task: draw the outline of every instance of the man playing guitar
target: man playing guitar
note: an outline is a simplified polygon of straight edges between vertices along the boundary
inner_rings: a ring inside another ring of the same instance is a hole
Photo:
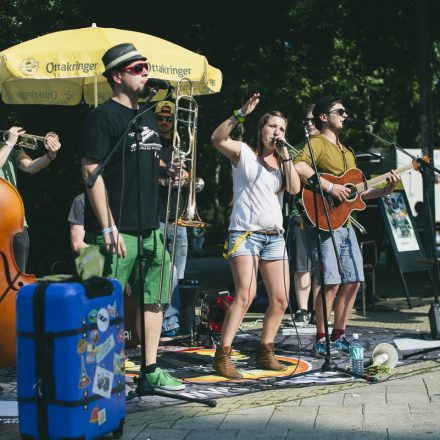
[[[362,260],[361,254],[355,233],[349,220],[333,231],[337,250],[343,273],[339,273],[336,257],[331,238],[330,233],[325,230],[321,230],[322,248],[323,287],[326,297],[328,319],[334,302],[335,313],[333,330],[331,335],[332,347],[332,355],[336,355],[338,350],[349,352],[349,343],[345,336],[346,325],[354,303],[360,284],[364,279]],[[321,133],[311,137],[311,144],[319,172],[340,176],[350,169],[356,167],[354,151],[340,143],[339,137],[343,129],[343,123],[348,116],[340,98],[325,96],[317,101],[313,111],[316,127]],[[315,306],[316,310],[317,332],[313,350],[320,355],[325,355],[325,337],[324,320],[321,295],[318,295]],[[321,183],[325,193],[331,195],[333,199],[342,203],[351,197],[351,190],[345,186],[322,178]],[[295,158],[294,162],[301,180],[305,183],[314,175],[309,151],[306,147],[302,153]],[[374,199],[392,193],[399,179],[392,171],[385,188],[373,188],[363,191],[361,195],[362,199]],[[312,247],[312,259],[316,280],[320,281],[320,275],[318,257],[316,246],[316,229],[308,226],[309,242]],[[319,225],[324,229],[328,229],[326,225]]]

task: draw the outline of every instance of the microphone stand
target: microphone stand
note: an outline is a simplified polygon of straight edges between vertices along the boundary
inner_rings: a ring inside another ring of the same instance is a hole
[[[432,245],[433,265],[431,269],[436,274],[439,286],[440,284],[440,270],[439,261],[437,257],[436,238],[434,225],[431,206],[428,197],[426,179],[426,169],[428,168],[440,175],[440,170],[434,166],[431,162],[426,162],[423,158],[419,158],[413,155],[396,143],[391,142],[372,132],[366,131],[369,134],[387,145],[391,146],[400,151],[412,159],[412,161],[417,163],[423,180],[423,189],[424,199],[426,202],[429,220],[429,235],[431,236],[431,240],[429,240]],[[432,282],[434,289],[434,295],[435,303],[439,303],[439,298],[436,283]]]
[[[140,277],[139,290],[140,306],[139,306],[141,350],[141,362],[140,373],[138,377],[135,381],[137,384],[135,391],[131,391],[126,398],[126,402],[136,397],[154,395],[203,404],[214,408],[217,404],[215,400],[194,398],[174,393],[173,394],[153,388],[148,383],[146,377],[146,351],[145,328],[145,322],[144,285],[143,281],[145,276],[143,261],[144,254],[143,249],[142,214],[141,206],[142,202],[142,190],[140,182],[141,167],[140,144],[142,139],[141,134],[141,128],[138,124],[140,118],[152,108],[147,106],[158,92],[156,89],[152,89],[151,93],[137,115],[129,121],[124,131],[114,146],[99,165],[90,176],[86,182],[87,188],[91,188],[95,184],[96,180],[102,173],[111,159],[123,143],[128,133],[132,130],[135,132],[137,167],[136,166],[137,188],[137,196],[138,204],[137,208],[138,224],[138,249],[136,258]],[[163,252],[167,252],[165,242]],[[158,304],[161,309],[163,304]],[[162,291],[160,291],[160,297],[162,297]],[[166,95],[170,96],[171,92]]]
[[[351,377],[360,378],[372,382],[376,382],[377,378],[367,375],[360,375],[338,366],[333,360],[331,356],[330,345],[330,338],[329,333],[326,296],[324,286],[323,260],[322,255],[322,246],[321,231],[319,227],[318,205],[317,192],[319,193],[320,200],[324,209],[325,216],[329,231],[338,266],[339,273],[342,274],[343,272],[338,253],[331,223],[320,178],[313,150],[311,146],[309,133],[307,128],[307,124],[303,124],[306,140],[312,163],[312,167],[315,173],[308,181],[312,186],[314,199],[314,207],[316,222],[315,228],[316,234],[316,242],[318,257],[318,263],[320,275],[320,293],[322,301],[323,317],[324,321],[325,339],[326,352],[324,362],[321,367],[321,372],[338,372]],[[287,147],[291,148],[293,147],[284,141]]]

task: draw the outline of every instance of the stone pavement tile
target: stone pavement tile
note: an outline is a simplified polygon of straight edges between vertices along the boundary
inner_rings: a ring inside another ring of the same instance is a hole
[[[429,397],[426,393],[407,393],[403,386],[401,392],[387,393],[387,404],[392,405],[397,404],[402,402],[413,403],[420,403],[420,404],[424,403],[428,404],[430,401]]]
[[[388,440],[439,440],[440,436],[438,431],[426,429],[418,428],[409,429],[389,428],[388,431]]]
[[[147,425],[149,429],[150,428],[155,429],[153,428],[161,429],[165,429],[173,427],[173,426],[176,422],[176,419],[168,419],[170,420],[166,420],[155,422],[150,423]]]
[[[249,415],[245,416],[241,415],[236,415],[232,414],[225,417],[219,429],[250,429],[248,430],[257,429],[265,429],[271,417],[271,413],[263,413],[259,415]]]
[[[146,428],[133,439],[138,440],[150,440],[162,439],[166,438],[166,440],[181,440],[185,439],[189,432],[189,430],[173,429],[166,429],[166,430]],[[121,439],[125,440],[125,434]]]
[[[385,428],[380,428],[376,430],[356,430],[348,431],[336,432],[336,440],[388,440],[387,429]]]
[[[364,413],[377,413],[381,414],[390,413],[395,413],[397,412],[404,415],[405,417],[410,415],[410,405],[406,402],[402,402],[391,405],[384,403],[364,403]]]
[[[360,395],[379,394],[384,394],[386,391],[386,385],[382,383],[373,384],[367,383],[366,382],[361,386],[354,387],[347,391],[346,392],[346,393],[350,392],[355,393]]]
[[[431,372],[427,373],[426,373],[420,376],[424,381],[425,383],[430,384],[440,384],[440,377],[438,374],[434,374]]]
[[[339,392],[337,393],[328,393],[323,395],[319,395],[315,397],[311,397],[307,398],[301,400],[300,406],[316,406],[327,405],[334,406],[343,404],[344,395]]]
[[[387,440],[387,433],[386,428],[374,430],[365,430],[361,429],[357,430],[347,429],[339,429],[330,428],[326,429],[317,429],[304,431],[298,430],[289,430],[286,440],[305,440],[303,439],[312,440]]]
[[[17,432],[1,432],[0,435],[1,439],[4,440],[17,440],[21,438],[20,434]]]
[[[287,411],[284,409],[280,411],[276,409],[274,412],[267,425],[267,428],[272,428],[303,429],[312,429],[315,423],[316,418],[317,414],[317,407],[297,407],[292,409],[292,411]]]
[[[440,421],[438,412],[430,412],[426,413],[412,413],[413,428],[427,428],[436,430],[440,429]]]
[[[210,415],[198,417],[184,418],[176,421],[173,428],[178,429],[200,429],[204,428],[211,429],[218,429],[221,424],[225,418],[225,414],[218,414],[214,415]]]
[[[289,408],[296,407],[300,405],[301,401],[300,399],[296,400],[291,400],[286,402],[280,403],[276,405],[277,409],[285,408]]]
[[[328,414],[320,415],[319,412],[316,419],[314,428],[319,430],[320,429],[344,429],[361,430],[363,426],[363,415],[361,414],[351,415],[347,417],[342,414],[332,415]]]
[[[420,413],[429,411],[430,412],[435,412],[440,415],[440,402],[431,402],[429,405],[417,403],[410,403],[409,406],[411,412],[414,413]]]
[[[413,425],[412,418],[408,410],[407,414],[397,411],[398,412],[390,411],[384,412],[364,412],[364,423],[363,425],[365,429],[373,429],[377,427],[398,428],[412,428]]]
[[[432,398],[434,396],[439,396],[440,394],[440,380],[433,380],[429,377],[425,377],[423,382],[427,390],[428,395]]]
[[[124,424],[123,435],[122,439],[132,439],[136,438],[137,435],[145,429],[145,427],[144,426],[135,428],[135,429],[129,427],[127,428]]]
[[[258,415],[264,413],[268,413],[272,414],[275,408],[274,405],[269,405],[267,406],[263,406],[250,408],[240,409],[233,411],[234,416],[235,415],[245,415],[243,416],[250,415]]]
[[[239,430],[226,430],[204,429],[195,429],[191,430],[187,437],[185,437],[185,440],[236,440],[238,433],[239,435]],[[157,440],[165,440],[162,437]]]
[[[349,407],[353,405],[366,404],[378,405],[382,405],[386,403],[386,398],[385,394],[377,394],[379,395],[371,394],[359,394],[356,392],[351,393],[345,393],[343,403],[344,407]]]
[[[353,404],[350,406],[332,406],[334,407],[328,406],[319,406],[318,415],[334,415],[338,417],[346,416],[348,417],[354,415],[362,415],[364,407],[363,404]]]
[[[404,378],[400,378],[387,382],[383,383],[388,387],[389,387],[394,385],[398,385],[401,381],[405,381],[405,385],[411,386],[424,384],[423,383],[423,375],[416,375],[414,376],[408,376]],[[417,366],[417,364],[413,364],[413,367]]]
[[[278,405],[276,407],[275,405],[273,416],[277,415],[277,414],[285,416],[299,416],[309,414],[315,414],[316,416],[317,412],[318,406],[312,407],[314,406],[306,406],[290,407]]]
[[[287,429],[266,429],[262,430],[248,429],[243,429],[239,431],[237,437],[233,440],[250,440],[248,439],[257,440],[284,440],[287,435]]]
[[[416,393],[417,394],[422,393],[426,394],[426,387],[423,381],[424,380],[419,380],[418,383],[414,383],[410,385],[408,384],[406,380],[404,382],[405,393],[410,394]],[[398,383],[396,384],[390,384],[386,386],[386,389],[387,393],[393,393],[400,392],[402,391],[403,381],[398,381]]]
[[[314,429],[289,429],[285,440],[305,440],[303,439],[312,440],[334,440],[334,438],[329,433],[329,432],[313,430]]]

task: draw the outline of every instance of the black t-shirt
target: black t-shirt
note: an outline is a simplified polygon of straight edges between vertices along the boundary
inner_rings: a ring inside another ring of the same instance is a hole
[[[168,185],[164,186],[161,185],[159,189],[159,216],[161,222],[165,222],[166,218],[166,211],[168,192]],[[172,143],[173,143],[172,138],[168,139],[163,137],[160,137],[161,142],[163,147],[160,153],[160,157],[168,166],[171,162],[173,150]],[[170,203],[170,212],[169,219],[173,221],[175,220],[176,216],[177,196],[178,194],[177,188],[172,188],[171,192]],[[179,203],[179,213],[181,214],[183,209],[186,198],[186,188],[182,187],[181,192]],[[188,164],[186,170],[190,170]]]
[[[134,130],[131,129],[122,145],[112,159],[106,166],[102,176],[106,186],[111,211],[116,224],[119,230],[125,232],[134,232],[138,230],[137,167],[139,153],[141,200],[141,230],[144,231],[158,228],[158,195],[159,155],[161,148],[158,124],[153,114],[150,110],[138,119],[138,125],[141,129],[140,153],[137,152]],[[132,119],[139,112],[110,99],[103,104],[89,113],[86,119],[83,133],[82,150],[81,157],[101,162],[116,143]],[[99,232],[102,228],[95,216],[87,198],[85,208],[85,230],[92,232]],[[122,199],[121,218],[119,213]]]
[[[72,203],[68,217],[68,222],[74,225],[84,225],[84,211],[85,195],[86,194],[82,193],[75,197]]]

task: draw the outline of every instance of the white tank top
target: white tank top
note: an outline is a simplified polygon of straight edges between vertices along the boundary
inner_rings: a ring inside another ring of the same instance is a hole
[[[284,232],[283,227],[282,206],[284,190],[280,190],[282,185],[282,175],[279,169],[270,172],[261,164],[256,155],[247,144],[242,142],[239,162],[236,166],[232,165],[233,187],[233,208],[230,221],[229,230],[248,231],[252,231],[264,229],[269,230],[275,229]]]

